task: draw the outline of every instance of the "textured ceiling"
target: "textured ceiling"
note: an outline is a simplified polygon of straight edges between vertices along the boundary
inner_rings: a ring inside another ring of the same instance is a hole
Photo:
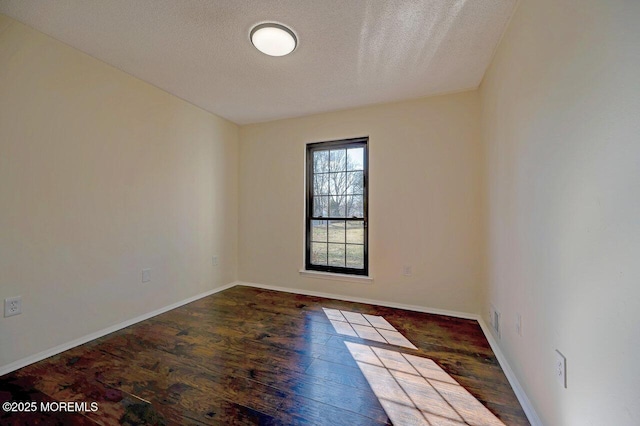
[[[481,81],[517,0],[191,0],[0,0],[0,12],[211,112],[240,124],[244,124],[476,88]],[[299,45],[291,55],[281,58],[265,56],[252,46],[248,35],[254,25],[268,20],[288,25],[298,36]]]

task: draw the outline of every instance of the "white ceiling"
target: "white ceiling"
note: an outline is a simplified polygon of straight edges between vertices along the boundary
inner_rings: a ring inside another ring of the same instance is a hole
[[[134,0],[0,0],[0,12],[209,111],[239,124],[244,124],[476,88],[480,83],[518,0]],[[253,25],[267,21],[278,22],[290,27],[298,35],[299,45],[291,55],[279,58],[266,56],[255,49],[248,38]]]

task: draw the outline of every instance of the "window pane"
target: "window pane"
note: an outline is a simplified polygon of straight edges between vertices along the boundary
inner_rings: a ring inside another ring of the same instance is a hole
[[[347,170],[364,170],[364,148],[353,148],[347,150]]]
[[[328,175],[322,173],[320,174],[314,174],[314,195],[329,195],[328,188]]]
[[[329,259],[329,265],[334,266],[345,267],[345,244],[335,244],[329,243],[328,246],[329,251],[328,255]]]
[[[329,213],[331,217],[345,217],[346,209],[346,198],[348,197],[342,196],[331,196],[330,199]]]
[[[312,220],[312,241],[319,242],[327,242],[327,227],[328,221],[324,221]]]
[[[366,274],[368,265],[366,240],[368,231],[364,221],[364,217],[367,204],[367,189],[365,185],[368,180],[367,153],[367,137],[307,144],[306,181],[306,248],[305,263],[306,269],[339,273]]]
[[[330,150],[330,171],[335,172],[342,171],[346,171],[346,157],[347,157],[345,149],[341,149],[337,150]]]
[[[313,209],[313,217],[328,217],[329,197],[322,196],[320,197],[314,197],[313,204],[314,202]]]
[[[364,244],[364,222],[360,221],[347,221],[346,226],[346,243]]]
[[[363,269],[364,267],[364,245],[346,245],[346,265],[347,267]]]
[[[327,243],[319,243],[311,242],[311,263],[315,265],[327,265]]]
[[[316,173],[329,172],[329,151],[315,151],[313,154],[314,169],[313,172]]]
[[[362,171],[358,171],[354,172],[347,172],[347,194],[364,194],[364,179]]]
[[[345,221],[329,221],[328,237],[328,241],[331,242],[341,243],[345,243],[346,236],[345,229]]]
[[[353,217],[362,218],[364,217],[363,210],[364,212],[363,205],[363,195],[356,195],[352,196],[346,196],[346,207],[347,207],[346,211],[347,217],[351,218]]]
[[[338,173],[329,173],[328,178],[329,194],[334,195],[343,195],[346,193],[347,185],[347,174],[343,172]]]

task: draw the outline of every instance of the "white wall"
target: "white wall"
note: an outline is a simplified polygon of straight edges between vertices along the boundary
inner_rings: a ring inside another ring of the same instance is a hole
[[[464,312],[478,312],[478,282],[481,276],[480,188],[481,156],[479,121],[479,104],[476,91],[246,126],[241,127],[240,171],[239,279],[243,281]],[[348,138],[369,135],[370,163],[370,208],[369,235],[370,275],[374,277],[373,283],[338,282],[300,276],[299,271],[304,265],[304,162],[307,143]],[[413,265],[413,277],[401,276],[403,264]]]
[[[0,319],[0,367],[9,363],[236,280],[237,265],[237,190],[238,126],[210,114],[0,14],[0,298],[22,295],[23,315]],[[141,285],[141,269],[152,268],[152,282]],[[212,267],[211,255],[220,255],[220,267]]]
[[[483,316],[492,302],[502,313],[503,334],[500,344],[545,425],[640,425],[640,180],[640,2],[616,0],[522,0],[481,87],[483,137],[486,149],[488,233],[487,246],[488,267]],[[563,390],[554,378],[554,349],[558,349],[567,357],[568,388]],[[523,337],[515,335],[515,313],[523,314]]]

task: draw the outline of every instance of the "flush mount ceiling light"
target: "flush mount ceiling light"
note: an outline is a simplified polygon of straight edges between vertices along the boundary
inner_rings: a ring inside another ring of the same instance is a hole
[[[272,56],[284,56],[292,52],[297,47],[297,39],[292,30],[282,25],[274,23],[264,23],[256,26],[251,30],[250,38],[254,46],[263,53]]]

